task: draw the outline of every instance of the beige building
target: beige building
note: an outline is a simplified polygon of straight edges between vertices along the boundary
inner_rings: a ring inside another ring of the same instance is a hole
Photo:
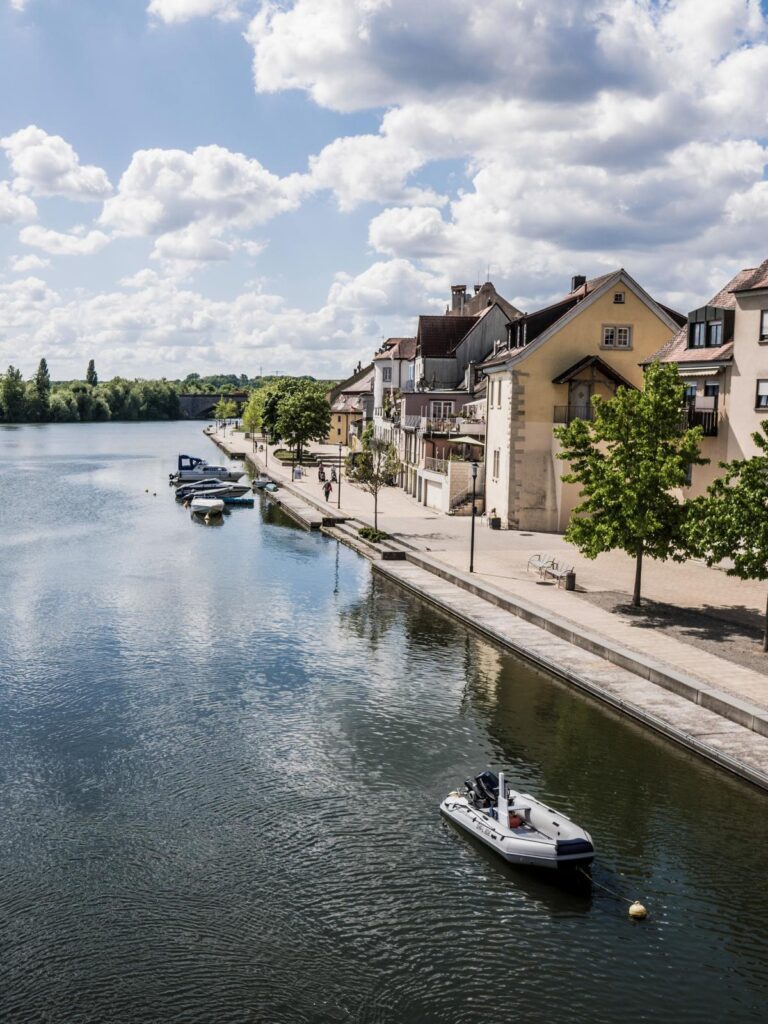
[[[677,365],[686,387],[687,423],[703,427],[702,455],[711,460],[708,465],[691,467],[691,485],[684,491],[687,497],[699,496],[721,472],[719,463],[758,454],[751,437],[768,411],[768,264],[768,259],[758,267],[742,270],[704,306],[690,312],[686,322],[654,357]]]
[[[353,375],[330,390],[327,395],[330,406],[330,414],[329,432],[324,443],[355,447],[366,422],[372,419],[374,370],[372,364],[365,367],[358,365]]]
[[[500,517],[502,528],[560,532],[566,528],[571,511],[578,502],[578,486],[564,484],[561,479],[567,468],[557,457],[559,446],[553,428],[577,418],[590,419],[592,395],[611,397],[619,386],[642,387],[643,364],[680,326],[684,318],[654,300],[623,268],[592,280],[573,277],[570,292],[558,302],[509,322],[505,346],[481,365],[487,376],[485,507],[489,515]]]

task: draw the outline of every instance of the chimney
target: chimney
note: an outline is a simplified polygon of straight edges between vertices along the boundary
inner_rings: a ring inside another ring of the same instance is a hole
[[[582,275],[577,275],[572,277],[571,282],[571,287],[570,291],[575,292],[579,288],[586,283],[586,277]]]
[[[451,287],[452,299],[452,312],[457,312],[462,313],[466,299],[466,285],[454,285]]]

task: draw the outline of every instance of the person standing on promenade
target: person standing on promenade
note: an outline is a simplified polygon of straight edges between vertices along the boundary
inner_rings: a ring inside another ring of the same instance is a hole
[[[325,496],[325,500],[328,501],[332,490],[332,485],[330,481],[325,481],[323,485],[323,492]]]
[[[319,482],[324,483],[326,478],[325,473],[324,466],[322,462],[320,462],[318,470],[318,478]]]

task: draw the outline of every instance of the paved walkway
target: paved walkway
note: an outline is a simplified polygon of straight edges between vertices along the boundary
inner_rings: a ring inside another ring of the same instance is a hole
[[[590,591],[630,595],[634,576],[634,560],[616,551],[589,562],[559,535],[511,531],[494,531],[476,524],[475,579],[579,625],[643,655],[744,700],[768,709],[768,676],[709,653],[659,630],[642,626],[633,618],[605,610],[578,595],[557,588],[526,571],[529,556],[537,552],[548,553],[575,567],[579,586]],[[713,616],[713,630],[717,631],[716,617],[761,615],[765,605],[766,584],[741,581],[700,563],[661,563],[648,560],[644,572],[643,597],[681,607],[706,611]],[[464,573],[468,568],[470,517],[448,517],[419,505],[399,488],[384,488],[379,497],[379,526],[407,547],[424,552],[445,565]],[[341,512],[363,523],[373,524],[373,497],[351,484],[345,477],[341,486]],[[311,472],[293,485],[310,502],[325,505],[316,472]],[[267,456],[267,471],[276,479],[291,485],[290,469],[279,464],[270,451]],[[251,453],[252,441],[228,431],[225,438],[227,449]],[[337,446],[317,446],[331,455],[337,455]],[[336,507],[338,494],[335,486],[330,504]]]

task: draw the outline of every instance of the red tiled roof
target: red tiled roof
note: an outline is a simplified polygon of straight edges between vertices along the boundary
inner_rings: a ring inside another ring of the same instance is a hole
[[[758,267],[750,271],[742,271],[741,274],[750,275],[738,284],[733,286],[732,291],[742,291],[762,289],[768,288],[768,259]]]
[[[405,337],[401,338],[390,338],[383,344],[387,347],[374,356],[374,360],[390,360],[394,359],[409,360],[415,358],[416,348],[416,338],[412,337]]]

